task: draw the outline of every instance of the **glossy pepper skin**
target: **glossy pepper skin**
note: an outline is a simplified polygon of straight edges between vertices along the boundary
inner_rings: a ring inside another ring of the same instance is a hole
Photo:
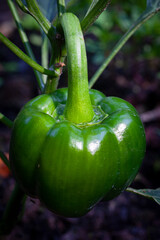
[[[136,175],[141,165],[145,150],[145,138],[144,129],[140,119],[134,107],[125,101],[115,97],[107,97],[98,91],[88,89],[87,61],[83,36],[80,24],[76,16],[69,13],[64,13],[61,18],[61,25],[63,29],[67,53],[68,77],[68,88],[64,89],[59,89],[51,93],[42,95],[35,98],[25,105],[17,117],[14,123],[10,147],[10,159],[13,172],[18,182],[27,194],[39,198],[49,209],[58,214],[67,217],[79,217],[85,215],[98,201],[111,199],[121,193],[132,181]]]
[[[98,91],[94,90],[90,90],[90,95],[92,106],[99,106],[104,113],[105,118],[96,124],[82,126],[71,122],[65,119],[63,115],[67,99],[67,89],[60,89],[51,94],[38,96],[26,104],[18,116],[14,124],[10,150],[11,164],[15,177],[26,193],[32,196],[37,197],[51,210],[60,215],[68,217],[78,217],[85,214],[99,201],[105,199],[111,199],[124,190],[134,179],[141,165],[145,150],[145,135],[143,126],[139,117],[134,107],[127,102],[119,98],[113,97],[106,97]]]

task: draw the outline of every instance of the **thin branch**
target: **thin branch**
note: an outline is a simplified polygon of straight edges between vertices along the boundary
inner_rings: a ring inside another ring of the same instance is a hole
[[[55,76],[58,74],[54,71],[52,71],[44,68],[40,65],[37,63],[27,55],[20,49],[7,38],[1,33],[0,34],[0,41],[1,41],[15,54],[29,65],[34,69],[38,71],[43,74],[45,74],[51,76]]]
[[[13,124],[13,122],[4,115],[1,113],[0,114],[0,122],[1,122],[7,126],[7,127],[12,128]]]
[[[10,164],[7,158],[3,152],[1,150],[0,152],[0,156],[2,160],[9,169],[10,169]]]
[[[6,207],[2,218],[0,224],[0,235],[9,234],[13,228],[17,221],[22,215],[26,198],[26,196],[24,192],[21,189],[18,184],[16,184],[14,189],[8,202]]]
[[[49,51],[49,47],[48,40],[47,36],[44,36],[42,45],[41,50],[41,63],[44,68],[48,68],[48,63]],[[43,75],[43,80],[44,84],[46,84],[47,78],[47,76],[45,75]]]
[[[113,49],[111,53],[104,62],[99,68],[96,72],[91,79],[89,84],[89,88],[91,88],[109,64],[115,56],[120,50],[128,40],[135,32],[136,30],[140,28],[142,24],[143,24],[149,19],[157,13],[157,11],[151,11],[147,9],[144,12],[130,28],[123,36]]]
[[[31,15],[39,24],[43,30],[50,40],[52,45],[52,42],[55,37],[56,32],[55,31],[54,27],[52,25],[48,20],[42,13],[40,10],[36,0],[26,0],[26,4],[27,6],[24,5],[21,0],[16,0],[17,3],[22,10],[23,11]]]
[[[160,119],[160,107],[158,107],[150,111],[143,113],[140,115],[142,122],[146,123],[147,122],[155,121],[159,119]]]
[[[29,57],[30,56],[35,62],[36,60],[30,45],[26,34],[23,28],[17,11],[14,3],[12,0],[7,0],[9,6],[14,19],[17,26],[18,32],[19,30],[20,37],[24,45],[26,51]],[[41,91],[42,93],[44,89],[44,83],[42,77],[42,75],[37,71],[33,69],[34,72],[40,89]]]

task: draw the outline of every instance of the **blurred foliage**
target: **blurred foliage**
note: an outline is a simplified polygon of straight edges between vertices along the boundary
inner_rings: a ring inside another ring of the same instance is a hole
[[[22,20],[22,24],[24,29],[29,30],[39,30],[39,25],[36,21],[31,15],[25,14],[24,13]]]
[[[35,29],[36,33],[32,33],[32,32],[30,33],[30,37],[29,38],[31,42],[33,45],[40,46],[42,43],[42,39],[40,39],[41,35],[42,32],[38,30],[40,30],[40,29],[39,25],[34,18],[30,15],[22,13],[22,24],[24,29],[29,31],[34,31]],[[79,18],[81,20],[82,20],[86,13],[92,1],[93,0],[66,0],[67,4],[67,10],[68,12],[72,12],[76,14]],[[42,0],[38,0],[38,2],[42,2],[43,4]],[[55,15],[55,14],[56,13],[52,14]],[[57,9],[56,10],[57,12]],[[44,14],[44,11],[43,12]]]
[[[132,24],[141,14],[145,10],[146,6],[146,0],[140,1],[129,0],[125,2],[121,0],[118,1],[112,0],[110,5],[101,15],[89,30],[87,39],[86,43],[87,47],[87,51],[94,54],[92,58],[93,63],[98,64],[102,63],[113,47],[122,36],[129,28]],[[158,13],[150,20],[141,27],[135,34],[132,38],[125,46],[123,50],[126,56],[136,54],[135,58],[144,58],[149,59],[159,57],[160,53],[160,47],[159,49],[160,41],[160,30],[159,23],[160,17]]]
[[[91,59],[92,63],[100,65],[108,55],[111,51],[111,50],[118,41],[129,28],[132,24],[141,14],[145,10],[146,6],[146,0],[139,1],[129,0],[124,2],[123,0],[115,1],[117,0],[112,0],[108,8],[104,11],[93,25],[89,30],[87,34],[86,41],[87,51],[93,55]],[[157,14],[140,28],[122,50],[126,57],[129,56],[133,56],[137,59],[149,59],[159,57],[160,53],[160,29],[159,25],[160,15]],[[82,20],[86,13],[92,0],[71,0],[68,4],[67,11],[73,12]],[[32,17],[28,15],[24,15],[23,21],[23,25],[25,29],[30,30],[38,29],[40,27],[38,25]],[[30,36],[31,43],[37,45],[41,45],[41,41],[39,37],[34,34],[34,36]]]

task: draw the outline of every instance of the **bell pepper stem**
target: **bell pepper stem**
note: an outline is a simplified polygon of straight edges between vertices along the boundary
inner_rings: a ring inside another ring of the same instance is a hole
[[[26,196],[19,186],[20,185],[16,184],[11,196],[7,205],[4,213],[0,223],[0,235],[4,235],[9,234],[17,221],[21,216],[23,211],[24,204],[26,199]]]
[[[61,25],[63,29],[65,41],[67,52],[68,77],[68,97],[65,110],[65,117],[70,121],[77,124],[91,121],[94,115],[94,113],[89,94],[88,85],[88,74],[87,61],[85,45],[83,35],[81,28],[80,23],[78,19],[74,14],[70,13],[64,13],[60,19]]]

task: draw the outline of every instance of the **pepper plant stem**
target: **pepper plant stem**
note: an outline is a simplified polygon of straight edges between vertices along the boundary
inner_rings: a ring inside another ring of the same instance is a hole
[[[0,223],[0,235],[9,234],[14,226],[19,217],[20,217],[23,210],[24,205],[26,198],[26,196],[19,186],[20,185],[16,184],[11,196],[7,205],[4,213]]]
[[[14,44],[1,33],[0,34],[0,41],[1,41],[15,54],[29,65],[34,69],[40,72],[40,73],[52,76],[56,76],[57,75],[55,71],[52,71],[44,68],[40,65],[37,63],[27,55]]]
[[[60,76],[61,75],[64,64],[64,60],[66,56],[66,52],[63,39],[62,40],[61,36],[58,31],[59,23],[58,26],[56,30],[56,37],[54,43],[53,45],[52,43],[52,55],[50,63],[50,66],[53,66],[58,75],[57,77],[52,77],[48,76],[45,88],[45,93],[51,93],[56,90],[59,82]],[[62,16],[65,11],[65,1],[63,0],[57,0],[58,16],[58,17]]]
[[[45,93],[48,94],[49,94],[55,91],[57,88],[59,80],[59,77],[52,77],[48,76],[47,79],[47,81],[45,87]],[[59,75],[60,77],[60,74]]]
[[[45,93],[49,94],[56,90],[59,82],[60,77],[62,73],[63,66],[65,66],[64,62],[66,55],[63,40],[60,39],[60,40],[57,39],[54,48],[52,45],[52,55],[50,63],[50,67],[53,68],[56,73],[56,75],[47,77],[47,81],[45,85]]]
[[[147,8],[144,12],[130,28],[123,36],[116,45],[113,49],[111,53],[104,62],[99,68],[96,72],[91,79],[89,83],[89,88],[93,88],[92,87],[95,83],[99,77],[115,56],[120,50],[131,36],[135,33],[136,30],[140,28],[143,23],[144,23],[154,15],[155,15],[156,12],[149,11]]]
[[[48,61],[49,51],[48,44],[48,40],[47,36],[44,36],[41,50],[41,63],[44,68],[48,68]],[[47,80],[47,75],[43,75],[43,81],[45,85]]]
[[[65,9],[65,0],[57,0],[58,13],[58,17],[59,17],[63,15],[63,12],[64,14],[66,10]]]
[[[15,224],[18,219],[22,215],[24,204],[25,204],[26,196],[17,183],[16,183],[15,187],[8,202],[1,220],[0,221],[0,235],[2,235],[10,233]],[[1,150],[0,152],[0,156],[2,160],[6,165],[10,170],[10,164],[7,158]],[[13,125],[11,121],[8,119],[10,123],[10,127]],[[5,118],[7,119],[6,116]],[[1,113],[0,115],[2,115]]]
[[[94,115],[94,113],[89,94],[88,85],[88,76],[87,61],[85,45],[80,23],[77,17],[71,13],[64,13],[61,18],[61,24],[64,32],[65,40],[67,51],[67,55],[68,77],[68,97],[66,106],[65,111],[65,117],[70,121],[76,123],[83,123],[91,121]]]
[[[14,19],[17,26],[17,28],[19,32],[20,37],[24,45],[26,51],[29,57],[30,56],[35,62],[36,60],[30,45],[26,34],[23,28],[17,11],[14,3],[12,0],[7,0],[9,6]],[[41,92],[43,92],[44,87],[44,83],[42,77],[42,75],[37,71],[33,69],[35,75]]]

